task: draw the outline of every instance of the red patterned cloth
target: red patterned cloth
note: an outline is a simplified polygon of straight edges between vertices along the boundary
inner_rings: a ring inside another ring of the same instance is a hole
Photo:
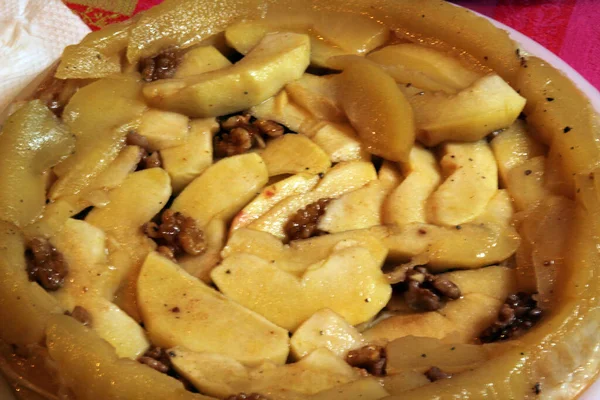
[[[543,45],[571,65],[596,87],[600,89],[600,1],[596,0],[457,0],[453,2],[493,18],[519,31]],[[124,20],[161,2],[163,0],[65,0],[66,4],[78,14],[94,30],[111,23]]]

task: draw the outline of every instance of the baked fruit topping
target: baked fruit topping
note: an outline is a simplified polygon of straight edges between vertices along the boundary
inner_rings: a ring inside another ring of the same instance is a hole
[[[483,19],[451,4],[436,1],[356,2],[291,2],[168,0],[127,23],[108,27],[67,48],[57,67],[32,98],[15,103],[0,135],[0,367],[22,399],[252,399],[256,400],[415,399],[573,399],[598,370],[598,249],[600,205],[597,173],[599,120],[585,97],[566,78],[537,57],[524,56],[506,34]]]

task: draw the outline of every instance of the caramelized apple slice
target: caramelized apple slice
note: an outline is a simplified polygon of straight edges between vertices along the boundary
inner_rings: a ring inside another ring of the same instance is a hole
[[[249,111],[251,115],[259,119],[272,120],[285,126],[292,131],[305,134],[310,136],[313,131],[324,124],[315,118],[307,111],[290,101],[289,97],[286,91],[281,91],[280,93],[262,103],[251,108]]]
[[[409,161],[401,166],[405,178],[389,195],[385,202],[383,210],[384,222],[390,224],[402,225],[408,223],[419,222],[423,223],[427,222],[427,201],[430,196],[439,185],[442,178],[437,162],[433,154],[419,145],[415,145],[410,153]]]
[[[371,157],[364,147],[366,147],[359,139],[356,131],[347,123],[342,124],[338,123],[325,123],[323,124],[307,134],[329,157],[332,162],[355,161],[369,161]]]
[[[180,145],[189,137],[189,126],[190,122],[187,116],[175,113],[152,109],[145,112],[142,116],[140,125],[136,131],[147,139],[149,147],[149,151],[161,150]]]
[[[287,134],[268,142],[266,148],[259,153],[265,163],[270,176],[301,173],[314,174],[325,173],[331,165],[328,155],[318,146],[306,136],[301,134]]]
[[[64,308],[71,311],[76,306],[84,307],[91,317],[91,326],[94,331],[114,347],[118,356],[134,359],[143,354],[149,347],[144,331],[139,324],[110,302],[118,284],[117,273],[109,264],[106,252],[106,236],[103,231],[83,221],[69,219],[60,233],[52,239],[53,244],[64,256],[69,268],[69,274],[64,286],[54,294]]]
[[[511,169],[520,165],[528,159],[539,156],[544,155],[545,151],[544,146],[532,138],[524,122],[518,119],[517,121],[494,137],[490,143],[492,150],[497,161],[499,173],[503,183],[506,184],[508,175]]]
[[[250,229],[260,230],[271,234],[281,239],[285,239],[286,235],[284,231],[284,227],[287,222],[297,211],[310,204],[324,198],[333,198],[338,197],[345,193],[355,190],[376,179],[376,173],[372,164],[365,162],[349,162],[347,163],[340,163],[330,170],[313,190],[307,193],[290,197],[280,202],[260,218],[248,225]]]
[[[334,122],[345,122],[346,118],[336,97],[334,81],[331,77],[308,74],[304,74],[301,78],[294,82],[289,83],[285,89],[292,101],[307,110],[316,118]]]
[[[176,264],[155,252],[151,252],[148,256],[142,268],[138,284],[138,298],[145,326],[154,344],[167,348],[180,345],[195,351],[208,351],[227,355],[249,365],[255,365],[268,360],[278,364],[284,364],[288,354],[289,337],[286,331],[273,324],[254,312],[247,309],[189,275]],[[230,329],[235,324],[239,329]]]
[[[306,193],[315,187],[319,180],[318,176],[301,173],[284,179],[264,188],[261,192],[236,215],[232,222],[230,230],[231,233],[239,228],[243,228],[262,216],[278,203],[286,198],[294,195]]]
[[[181,145],[164,149],[160,152],[163,168],[170,174],[173,191],[177,193],[181,191],[207,168],[212,164],[213,158],[213,149],[212,144],[213,138],[213,134],[219,130],[219,125],[214,118],[206,118],[208,119],[192,120],[189,126],[189,136]]]
[[[321,391],[309,397],[310,400],[376,400],[386,398],[389,394],[379,381],[371,376],[366,378],[362,378],[352,382],[337,386],[327,390]]]
[[[74,319],[66,316],[55,316],[48,323],[46,342],[50,355],[60,371],[65,384],[80,400],[111,399],[142,399],[209,400],[209,397],[191,393],[183,388],[182,383],[172,378],[136,361],[118,358],[113,348],[93,332]]]
[[[62,125],[59,121],[41,101],[36,100],[26,104],[12,115],[6,122],[3,131],[0,135],[0,183],[3,189],[0,195],[0,219],[11,222],[22,227],[34,221],[43,211],[46,198],[45,182],[43,173],[70,154],[75,144],[72,136],[66,127]]]
[[[0,221],[0,240],[2,244],[0,248],[0,316],[14,323],[0,324],[0,338],[7,343],[26,345],[43,341],[45,326],[53,313],[62,313],[63,309],[53,297],[35,282],[30,282],[26,271],[25,248],[24,238],[17,227],[7,222]]]
[[[410,43],[403,43],[385,47],[380,50],[370,53],[367,58],[381,65],[398,83],[411,85],[429,91],[442,91],[451,94],[466,88],[475,82],[481,75],[465,67],[453,56],[421,45]]]
[[[60,177],[51,188],[49,195],[52,200],[60,197],[75,194],[86,188],[118,155],[124,144],[126,134],[137,126],[140,117],[146,106],[140,98],[141,85],[136,78],[129,76],[122,76],[118,78],[105,78],[84,87],[75,94],[65,109],[63,119],[77,139],[74,154],[58,166]]]
[[[309,62],[310,45],[307,35],[290,33],[268,34],[250,53],[239,62],[227,68],[185,78],[161,80],[145,85],[143,92],[148,102],[155,107],[184,114],[193,117],[207,117],[224,115],[245,110],[266,100],[277,93],[288,83],[301,77]]]
[[[300,359],[318,348],[326,348],[335,354],[343,358],[347,352],[362,346],[364,341],[361,334],[343,318],[333,311],[329,309],[323,309],[318,311],[300,325],[291,338],[290,342],[292,354],[296,359]]]
[[[366,321],[380,311],[390,298],[391,289],[380,270],[383,259],[377,259],[365,248],[355,247],[342,249],[335,252],[328,258],[309,267],[300,278],[278,268],[269,261],[247,254],[235,254],[227,258],[212,272],[211,277],[220,290],[228,297],[260,314],[280,326],[293,331],[315,312],[323,308],[329,308],[342,316],[351,324],[356,324]],[[261,291],[255,291],[256,285],[261,285]]]
[[[355,57],[341,62],[347,66],[344,70],[336,79],[339,100],[345,113],[369,152],[392,161],[407,161],[414,142],[415,130],[413,112],[409,104],[393,79],[374,63]]]
[[[440,163],[442,172],[446,179],[431,196],[428,201],[428,219],[433,223],[446,226],[455,226],[471,221],[485,210],[490,200],[496,193],[498,186],[498,176],[496,160],[486,140],[473,143],[451,143],[444,145],[443,150],[444,154]]]
[[[201,46],[187,51],[182,58],[180,65],[177,67],[174,78],[184,78],[228,67],[232,64],[222,53],[213,46]]]
[[[537,204],[551,196],[552,194],[545,185],[545,167],[547,163],[546,157],[542,156],[538,156],[525,161],[510,170],[506,180],[506,186],[508,190],[513,198],[516,209],[520,211],[526,210],[533,207]]]
[[[89,33],[79,44],[73,45],[66,47],[61,57],[59,65],[55,75],[59,79],[81,79],[100,78],[121,72],[122,68],[121,63],[121,59],[122,53],[127,46],[129,38],[131,26],[131,22],[120,23],[112,24],[99,31]]]
[[[526,100],[521,96],[497,75],[488,75],[478,80],[471,86],[453,95],[447,95],[443,93],[427,93],[408,96],[408,100],[414,109],[419,141],[428,146],[434,146],[444,141],[477,141],[496,130],[508,127],[514,122],[523,109]]]
[[[325,212],[319,220],[318,227],[321,231],[332,233],[368,228],[381,224],[381,213],[383,204],[387,195],[386,191],[377,179],[368,183],[363,187],[354,191],[347,193],[332,201],[328,204]]]
[[[158,167],[130,174],[120,186],[109,193],[109,202],[105,207],[93,209],[86,218],[87,222],[103,230],[108,236],[108,246],[111,265],[116,269],[121,286],[117,296],[119,306],[135,319],[139,319],[135,295],[135,287],[140,266],[148,253],[155,248],[154,242],[145,235],[141,228],[143,224],[151,220],[166,204],[171,194],[170,180],[167,173]]]
[[[268,174],[265,164],[259,155],[252,153],[222,159],[206,170],[183,190],[175,200],[171,208],[195,219],[201,229],[205,227],[211,219],[218,215],[222,220],[229,221],[268,181]]]

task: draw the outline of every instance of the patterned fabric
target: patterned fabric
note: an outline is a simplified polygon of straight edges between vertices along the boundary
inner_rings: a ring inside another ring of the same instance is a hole
[[[453,2],[493,18],[517,30],[535,40],[556,54],[572,66],[596,87],[600,89],[600,7],[597,0],[457,0]],[[82,18],[87,25],[96,30],[110,23],[126,20],[137,13],[158,4],[162,0],[64,0],[67,5]]]

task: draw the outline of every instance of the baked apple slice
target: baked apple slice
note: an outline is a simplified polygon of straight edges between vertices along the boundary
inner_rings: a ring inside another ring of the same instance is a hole
[[[384,258],[377,258],[367,248],[355,247],[336,251],[326,259],[311,266],[299,277],[280,269],[269,260],[265,260],[252,255],[240,253],[228,257],[212,272],[211,276],[216,285],[226,296],[258,313],[278,325],[292,331],[313,314],[323,308],[329,308],[342,316],[351,324],[356,324],[366,321],[382,309],[389,299],[391,290],[380,269]],[[263,290],[255,291],[256,285],[260,285]]]
[[[492,74],[479,79],[469,87],[452,96],[440,92],[426,93],[419,93],[407,97],[415,112],[415,119],[418,132],[417,139],[427,146],[434,146],[445,141],[476,141],[481,139],[491,132],[508,127],[515,121],[524,107],[526,100],[498,76]]]
[[[151,252],[142,267],[137,287],[138,299],[145,326],[153,343],[164,348],[168,348],[180,345],[199,352],[214,352],[227,355],[246,364],[255,365],[268,360],[278,364],[284,364],[288,354],[289,339],[286,331],[219,293],[204,283],[189,275],[176,264],[155,252]],[[232,323],[238,326],[240,330],[231,330]]]
[[[324,173],[330,168],[331,163],[327,154],[316,144],[306,136],[301,134],[287,134],[269,141],[265,149],[259,152],[268,170],[269,176],[303,173],[314,174]]]
[[[475,82],[481,75],[464,66],[461,62],[451,55],[421,45],[410,43],[403,43],[385,47],[369,54],[367,58],[377,63],[400,84],[408,84],[429,91],[442,91],[449,94],[455,93],[466,88]]]
[[[184,78],[229,67],[231,63],[218,49],[213,46],[201,46],[192,49],[185,52],[180,63],[177,67],[174,77],[177,78]]]
[[[333,122],[343,122],[347,120],[336,97],[334,81],[332,77],[312,75],[313,74],[304,74],[301,78],[286,85],[285,89],[291,100],[311,113],[316,118]]]
[[[307,35],[289,33],[266,35],[251,52],[239,62],[232,66],[214,71],[179,79],[160,80],[146,85],[143,90],[145,98],[152,106],[169,111],[178,112],[193,117],[209,117],[229,114],[242,111],[260,103],[279,92],[286,84],[301,77],[309,63],[310,44]]]

